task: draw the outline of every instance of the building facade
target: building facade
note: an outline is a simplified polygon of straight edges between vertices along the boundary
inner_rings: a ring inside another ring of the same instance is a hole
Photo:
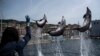
[[[5,29],[5,28],[9,27],[13,27],[17,29],[20,35],[25,35],[26,34],[26,30],[25,29],[26,25],[25,21],[20,21],[9,19],[5,20],[2,20],[2,23],[0,22],[0,33],[2,33]],[[32,30],[35,26],[35,24],[31,22],[31,23],[32,28],[31,26]],[[2,27],[1,25],[2,24]],[[2,29],[1,30],[1,28],[2,28]]]
[[[6,27],[14,27],[18,30],[20,35],[25,35],[26,31],[25,29],[26,25],[25,21],[19,21],[15,20],[10,19],[6,20],[2,20],[2,30],[0,32],[2,31],[2,33]],[[69,30],[74,27],[79,27],[79,25],[75,24],[71,25],[73,24],[69,24],[65,26],[67,27],[66,28],[64,32],[63,36],[65,36],[65,38],[71,38],[72,36],[79,35],[79,32],[75,30]],[[50,30],[54,30],[57,29],[58,25],[56,24],[46,24],[43,29],[42,33],[44,34],[46,32]],[[32,36],[36,35],[36,32],[37,28],[36,24],[31,22],[32,35],[34,35]],[[1,30],[1,24],[0,22],[0,27]]]
[[[100,37],[100,20],[93,20],[91,24],[90,33],[90,37],[94,38],[92,37],[96,38],[94,37]]]

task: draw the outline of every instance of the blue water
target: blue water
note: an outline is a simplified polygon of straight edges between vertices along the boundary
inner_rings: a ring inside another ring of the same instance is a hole
[[[80,40],[78,39],[68,39],[64,41],[60,41],[60,44],[62,51],[63,56],[81,56],[80,51]],[[41,46],[42,52],[44,56],[55,56],[55,53],[57,53],[56,49],[55,51],[56,47],[56,43],[54,42],[49,43],[41,44]],[[98,39],[91,39],[91,43],[89,47],[89,55],[87,56],[100,56],[100,40]],[[38,56],[37,49],[35,44],[31,44],[33,45],[27,45],[24,49],[24,55],[27,56]],[[86,40],[87,42],[88,44],[88,40]],[[84,50],[83,49],[83,51],[84,51]]]

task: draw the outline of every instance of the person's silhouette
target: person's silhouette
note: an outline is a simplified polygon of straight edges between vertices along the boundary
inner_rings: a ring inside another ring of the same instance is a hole
[[[7,27],[4,31],[1,39],[0,48],[0,56],[15,56],[16,51],[18,54],[18,56],[24,56],[23,53],[23,49],[31,38],[31,32],[29,24],[30,26],[30,20],[29,16],[25,16],[26,18],[26,26],[27,24],[26,29],[26,35],[21,39],[19,39],[19,34],[17,30],[18,29],[16,29],[12,27]]]

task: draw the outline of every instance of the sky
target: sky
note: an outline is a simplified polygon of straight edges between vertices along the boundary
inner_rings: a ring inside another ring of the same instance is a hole
[[[92,20],[96,20],[100,19],[100,10],[99,12],[100,8],[100,0],[0,0],[0,20],[1,18],[8,19],[13,19],[18,20],[25,21],[25,15],[29,15],[31,19],[32,20],[30,21],[39,19],[43,18],[44,13],[47,17],[48,23],[53,24],[57,24],[57,22],[61,20],[61,19],[63,15],[66,20],[67,25],[68,24],[72,24],[76,23],[76,25],[79,21],[80,25],[83,21],[83,16],[86,12],[86,7],[88,6],[90,9],[92,13]]]

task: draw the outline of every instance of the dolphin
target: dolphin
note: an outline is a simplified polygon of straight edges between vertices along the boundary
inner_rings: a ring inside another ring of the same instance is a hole
[[[44,13],[44,17],[41,19],[36,21],[36,25],[41,28],[43,28],[47,21],[47,19]]]
[[[59,24],[58,28],[56,30],[52,31],[48,31],[47,33],[52,36],[58,36],[63,35],[65,29],[66,23],[65,19],[62,19],[62,20]]]
[[[77,30],[81,32],[84,32],[90,28],[91,18],[91,12],[89,8],[87,6],[87,10],[85,15],[84,13],[83,20],[84,18],[83,26],[82,27],[74,28],[73,29],[73,30]]]

